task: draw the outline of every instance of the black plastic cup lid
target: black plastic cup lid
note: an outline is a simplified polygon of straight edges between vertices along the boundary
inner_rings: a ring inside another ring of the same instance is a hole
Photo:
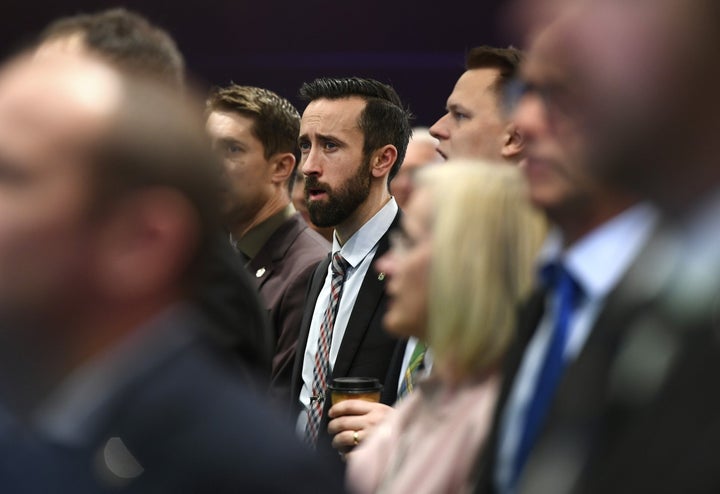
[[[383,387],[379,380],[375,378],[351,377],[345,377],[343,378],[334,378],[328,389],[331,391],[350,393],[355,393],[381,391]]]

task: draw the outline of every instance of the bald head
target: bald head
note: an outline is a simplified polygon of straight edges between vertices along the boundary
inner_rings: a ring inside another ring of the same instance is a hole
[[[59,56],[21,57],[5,67],[0,74],[0,140],[4,141],[4,149],[9,152],[15,146],[29,146],[39,153],[49,147],[66,148],[97,137],[109,124],[111,117],[120,105],[123,91],[120,77],[111,69],[102,63],[89,57]]]
[[[390,190],[400,207],[404,208],[407,204],[413,189],[413,177],[417,169],[425,165],[441,162],[443,160],[441,155],[437,152],[438,140],[430,134],[429,129],[422,127],[418,127],[413,129],[404,160],[398,173],[394,179],[390,184]]]

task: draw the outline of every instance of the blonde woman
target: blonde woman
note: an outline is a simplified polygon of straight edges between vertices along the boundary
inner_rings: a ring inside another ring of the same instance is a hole
[[[414,336],[426,341],[434,356],[433,373],[423,382],[348,456],[348,487],[356,493],[455,493],[464,492],[472,463],[487,434],[498,389],[498,368],[513,333],[517,306],[532,284],[535,257],[545,235],[545,222],[527,201],[523,177],[515,167],[474,163],[449,163],[419,171],[416,187],[403,218],[402,229],[395,237],[391,251],[377,262],[377,268],[388,277],[387,291],[391,298],[384,321],[387,330],[400,337]]]

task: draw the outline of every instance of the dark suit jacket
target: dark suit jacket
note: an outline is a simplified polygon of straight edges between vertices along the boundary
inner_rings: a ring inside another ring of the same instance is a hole
[[[566,370],[518,487],[519,493],[701,493],[720,492],[720,471],[717,467],[717,453],[720,449],[720,394],[716,391],[720,372],[720,339],[717,301],[720,297],[720,256],[707,266],[707,280],[714,280],[698,290],[697,278],[687,284],[682,252],[670,257],[662,254],[663,240],[657,233],[608,300],[579,356]],[[493,493],[492,479],[497,445],[496,430],[480,463],[480,480],[476,492]],[[529,337],[519,339],[515,356],[509,358],[509,369],[502,396],[504,401]]]
[[[304,300],[310,278],[318,263],[327,256],[331,246],[323,237],[309,227],[297,212],[277,229],[247,266],[251,275],[256,281],[260,295],[268,311],[271,325],[274,330],[275,348],[272,362],[271,385],[275,395],[285,400],[289,399],[290,384],[295,356],[295,350],[304,310]]]
[[[341,377],[376,377],[384,386],[380,402],[391,405],[396,401],[397,388],[406,341],[395,339],[383,330],[382,321],[386,308],[385,281],[378,279],[378,272],[371,266],[366,275],[353,308],[333,369],[332,378]],[[306,306],[301,328],[292,380],[292,395],[294,416],[300,411],[298,402],[302,385],[302,369],[310,326],[316,302],[325,280],[330,260],[329,254],[326,259],[318,265],[312,276],[306,299]],[[399,224],[400,214],[399,212],[389,230],[381,237],[373,262],[386,253],[389,248],[389,232]],[[327,411],[330,406],[329,400],[325,400],[325,408],[319,441],[328,444],[330,439],[327,433]]]
[[[229,242],[227,233],[219,231],[205,240],[209,254],[202,256],[203,262],[198,268],[199,281],[193,297],[210,322],[206,329],[214,340],[231,349],[263,380],[269,381],[270,376],[274,342],[266,311],[262,310],[262,305],[254,285],[241,260]]]
[[[41,440],[14,442],[9,435],[3,434],[0,444],[0,488],[3,492],[54,493],[163,493],[322,492],[333,493],[342,491],[341,476],[316,460],[296,438],[293,431],[245,384],[237,359],[207,341],[207,333],[197,335],[146,367],[116,392],[93,417],[92,426],[81,444],[62,446]]]

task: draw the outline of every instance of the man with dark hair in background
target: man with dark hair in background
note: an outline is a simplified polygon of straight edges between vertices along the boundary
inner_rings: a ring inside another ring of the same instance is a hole
[[[383,332],[381,324],[387,301],[383,273],[376,272],[372,266],[374,260],[385,253],[389,246],[389,230],[398,223],[399,210],[388,189],[388,183],[397,172],[403,160],[411,131],[408,114],[393,88],[373,80],[356,78],[334,79],[325,78],[303,85],[300,96],[309,102],[302,116],[299,141],[309,214],[316,225],[335,227],[332,253],[314,272],[306,299],[306,312],[303,318],[292,384],[292,396],[299,408],[298,429],[309,443],[327,442],[327,411],[330,406],[326,388],[333,378],[352,376],[377,378],[384,386],[381,402],[394,404],[404,345]]]
[[[288,401],[297,340],[304,307],[304,297],[311,274],[330,249],[330,244],[307,225],[291,204],[290,195],[297,166],[296,153],[301,117],[290,102],[271,91],[255,87],[232,85],[212,91],[207,103],[207,128],[215,149],[224,161],[227,197],[224,208],[225,224],[250,273],[254,277],[270,317],[276,343],[271,374],[273,394]]]
[[[0,483],[6,492],[236,492],[240,490],[271,492],[338,490],[319,467],[248,388],[244,368],[204,330],[214,322],[197,306],[196,287],[204,282],[203,271],[213,264],[213,233],[219,228],[219,163],[213,158],[198,111],[167,86],[124,75],[94,57],[54,53],[23,58],[3,68],[0,74],[0,316],[2,402],[18,420],[17,426],[3,429],[0,463]],[[254,293],[251,287],[244,294],[252,300]]]
[[[447,113],[436,122],[430,129],[431,134],[439,140],[438,152],[446,159],[470,158],[517,163],[522,157],[523,142],[521,134],[503,113],[502,97],[504,88],[515,76],[522,58],[522,52],[514,48],[497,48],[486,46],[482,46],[471,49],[466,58],[466,70],[460,77],[447,101]]]

